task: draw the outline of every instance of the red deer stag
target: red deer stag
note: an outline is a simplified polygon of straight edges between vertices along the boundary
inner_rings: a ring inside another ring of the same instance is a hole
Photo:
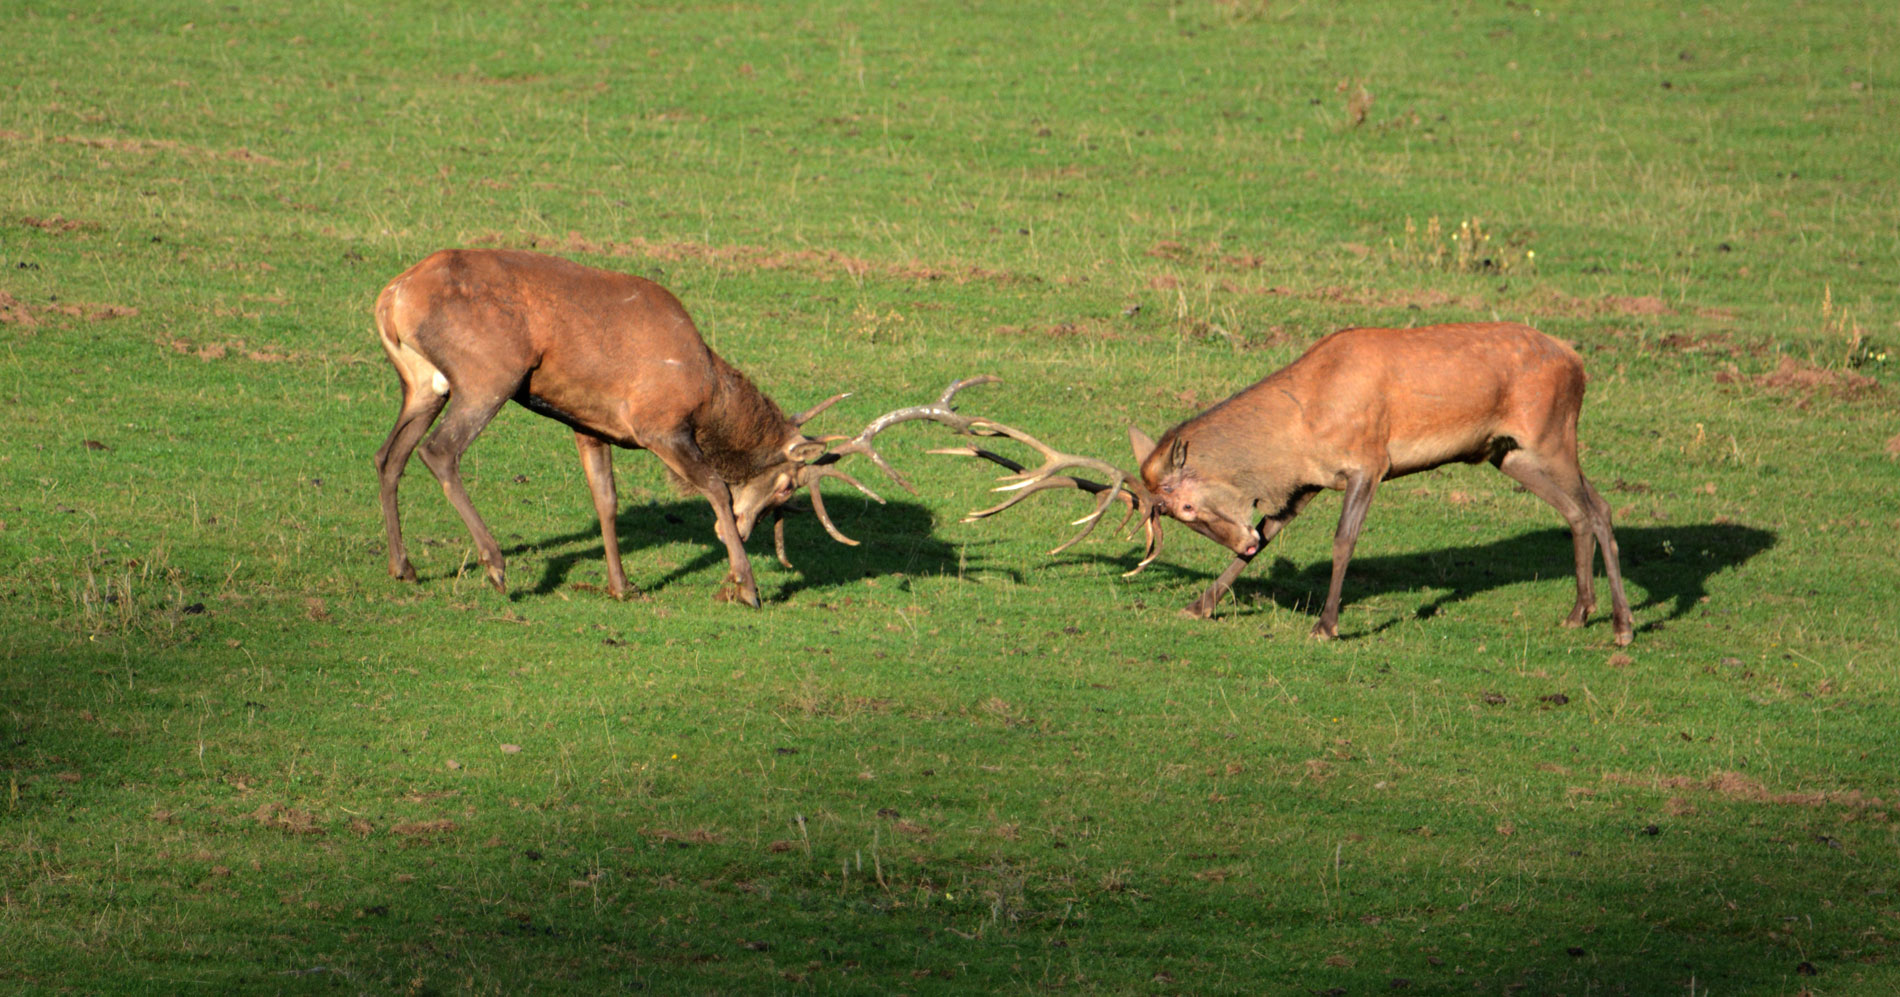
[[[841,437],[807,438],[799,428],[844,394],[789,417],[748,379],[707,347],[678,299],[654,282],[535,253],[499,250],[447,250],[433,254],[392,280],[378,296],[374,311],[380,338],[402,382],[403,399],[394,427],[376,456],[391,575],[406,582],[417,579],[402,541],[396,491],[407,461],[448,401],[454,403],[420,453],[471,534],[490,583],[505,592],[504,557],[464,490],[458,462],[473,440],[508,399],[572,427],[602,533],[611,594],[628,592],[615,527],[617,500],[611,465],[611,446],[653,451],[676,481],[707,497],[731,567],[716,597],[758,607],[759,597],[744,544],[762,512],[773,511],[776,555],[785,566],[782,509],[798,488],[808,485],[814,513],[831,537],[852,545],[826,514],[818,483],[836,477],[881,502],[873,492],[834,466],[844,455],[862,453],[908,490],[910,486],[870,445],[875,433],[907,419],[951,417],[949,404],[957,389],[992,378],[974,378],[952,384],[937,403],[887,413],[841,447],[827,448]]]
[[[1130,427],[1139,478],[1099,461],[1062,453],[1009,426],[968,418],[960,428],[971,435],[1011,437],[1041,452],[1043,465],[1030,469],[973,446],[936,452],[985,457],[1015,471],[999,489],[1021,492],[998,506],[970,514],[968,521],[999,513],[1035,491],[1069,486],[1097,493],[1096,507],[1067,547],[1088,534],[1117,497],[1143,518],[1148,547],[1134,574],[1159,554],[1159,516],[1166,515],[1235,552],[1235,559],[1183,613],[1205,618],[1256,554],[1324,488],[1344,491],[1344,506],[1334,539],[1330,589],[1313,636],[1335,638],[1344,575],[1374,493],[1382,481],[1452,463],[1488,461],[1559,511],[1573,534],[1577,598],[1564,626],[1581,627],[1594,607],[1593,560],[1600,545],[1611,590],[1613,641],[1626,646],[1633,638],[1632,616],[1623,587],[1609,507],[1580,471],[1576,430],[1586,381],[1580,357],[1566,345],[1525,325],[1485,322],[1404,329],[1354,328],[1327,335],[1290,365],[1170,430],[1157,442]],[[1054,473],[1073,467],[1108,475],[1108,485]]]

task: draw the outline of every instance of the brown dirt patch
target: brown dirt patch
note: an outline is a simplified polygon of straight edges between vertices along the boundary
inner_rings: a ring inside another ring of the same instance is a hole
[[[596,241],[571,230],[566,236],[554,239],[528,235],[510,238],[493,232],[470,240],[472,246],[498,246],[615,257],[636,257],[665,262],[686,261],[715,266],[728,271],[771,270],[843,271],[848,277],[880,276],[923,283],[946,282],[961,284],[980,282],[1007,284],[1035,279],[1012,273],[963,264],[932,265],[919,262],[890,263],[867,260],[834,250],[814,248],[787,250],[747,245],[718,246],[688,241],[653,241],[638,237],[621,241]]]
[[[1527,308],[1533,314],[1561,317],[1615,316],[1620,317],[1652,317],[1675,315],[1675,311],[1660,298],[1652,295],[1638,296],[1607,295],[1597,298],[1580,298],[1554,289],[1544,288],[1532,293]],[[1703,312],[1720,312],[1705,308]],[[1732,312],[1719,317],[1732,317]]]
[[[1801,395],[1804,401],[1816,394],[1826,394],[1845,400],[1850,400],[1882,394],[1882,387],[1876,379],[1850,371],[1816,367],[1784,354],[1775,370],[1757,375],[1744,375],[1733,365],[1715,373],[1714,380],[1721,384],[1745,384],[1776,392]]]
[[[1219,286],[1225,293],[1291,298],[1361,307],[1425,309],[1451,307],[1476,310],[1485,306],[1485,300],[1476,295],[1456,295],[1437,289],[1392,289],[1380,290],[1331,286],[1300,290],[1278,285],[1251,286],[1225,281]]]
[[[1086,338],[1107,341],[1116,341],[1126,338],[1106,324],[1096,321],[1084,319],[1079,321],[1063,322],[1047,326],[1028,327],[1007,325],[997,326],[994,331],[999,335],[1044,337],[1057,339]]]
[[[1858,790],[1787,793],[1772,793],[1759,781],[1740,773],[1729,771],[1718,771],[1705,778],[1681,776],[1642,775],[1626,773],[1606,773],[1603,778],[1607,783],[1668,791],[1679,794],[1699,792],[1737,801],[1779,805],[1816,807],[1831,805],[1859,809],[1877,808],[1885,805],[1880,799],[1868,796]]]
[[[1890,458],[1900,458],[1900,435],[1895,435],[1886,442],[1885,447],[1886,452]]]
[[[1673,310],[1658,297],[1650,295],[1636,297],[1608,296],[1601,299],[1602,307],[1614,314],[1633,317],[1642,316],[1663,316],[1675,314]]]
[[[304,354],[279,352],[274,350],[251,348],[242,338],[213,343],[196,343],[180,338],[174,338],[162,344],[177,353],[193,356],[208,362],[236,356],[260,363],[279,363],[306,359]]]
[[[21,301],[0,290],[0,325],[11,325],[26,329],[38,328],[43,321],[63,317],[92,322],[135,316],[139,314],[138,308],[119,305],[62,302],[36,306]]]
[[[684,846],[698,844],[716,844],[724,841],[724,834],[714,829],[702,827],[687,831],[680,831],[663,828],[641,828],[639,833],[657,843]]]
[[[65,135],[51,137],[48,141],[57,144],[67,144],[110,151],[146,154],[163,151],[197,159],[222,159],[261,165],[280,166],[284,162],[241,146],[231,149],[215,149],[162,139],[138,139]],[[10,132],[3,137],[13,140],[24,140],[25,136]]]
[[[95,224],[61,217],[56,215],[43,218],[28,216],[22,216],[19,224],[53,233],[65,233],[83,229],[97,228]]]
[[[321,835],[327,832],[317,824],[315,815],[276,803],[267,803],[248,815],[259,822],[262,826],[297,835]]]
[[[4,291],[0,291],[0,325],[15,325],[29,329],[37,327],[40,323],[29,307]]]
[[[454,832],[458,828],[454,821],[446,819],[399,823],[390,827],[390,833],[410,838],[436,837]]]

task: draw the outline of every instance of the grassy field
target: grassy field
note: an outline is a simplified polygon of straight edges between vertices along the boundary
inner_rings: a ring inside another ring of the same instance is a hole
[[[23,993],[363,993],[1866,994],[1900,992],[1899,658],[1900,384],[1900,12],[1880,3],[1355,3],[1182,0],[1127,4],[397,4],[13,0],[0,16],[0,845],[0,989]],[[1311,642],[1339,500],[1325,495],[1265,552],[1212,622],[1176,617],[1228,556],[1176,527],[1162,562],[1126,581],[1140,543],[1107,530],[1052,558],[1081,500],[1050,494],[1001,519],[966,526],[993,474],[925,451],[954,441],[938,427],[904,426],[881,439],[920,491],[830,503],[853,549],[794,519],[789,571],[754,537],[762,611],[712,602],[725,565],[705,502],[676,495],[650,455],[622,454],[620,535],[639,600],[610,600],[594,519],[567,429],[511,407],[464,461],[471,492],[510,558],[510,593],[487,589],[463,528],[418,463],[403,498],[418,587],[387,578],[371,463],[398,399],[368,315],[381,284],[437,247],[526,246],[653,277],[681,295],[711,343],[790,410],[852,390],[815,428],[838,433],[981,372],[962,407],[1124,463],[1128,422],[1156,433],[1280,366],[1335,327],[1497,318],[1526,321],[1577,344],[1590,370],[1583,466],[1613,504],[1638,631],[1630,649],[1611,647],[1607,611],[1570,631],[1569,535],[1554,512],[1489,468],[1448,468],[1383,487],[1349,575],[1339,642]]]

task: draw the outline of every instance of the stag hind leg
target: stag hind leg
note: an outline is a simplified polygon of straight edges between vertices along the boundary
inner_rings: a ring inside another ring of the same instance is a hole
[[[617,512],[617,494],[613,475],[611,443],[596,435],[577,430],[575,440],[601,528],[610,592],[615,598],[623,598],[629,590],[622,562],[615,519]]]
[[[1601,547],[1606,575],[1611,586],[1613,639],[1617,646],[1626,646],[1633,640],[1633,620],[1622,581],[1619,557],[1608,504],[1585,479],[1575,459],[1549,458],[1528,449],[1514,449],[1502,455],[1496,462],[1499,469],[1556,509],[1564,517],[1572,532],[1577,595],[1572,610],[1562,625],[1569,627],[1582,627],[1595,606],[1594,565],[1597,549]]]
[[[414,450],[445,404],[447,383],[436,369],[419,355],[392,344],[386,337],[385,342],[402,384],[403,400],[393,428],[373,459],[379,480],[380,503],[386,525],[388,568],[392,577],[409,582],[416,582],[416,572],[407,557],[401,531],[397,496],[400,479]]]
[[[512,386],[506,390],[451,390],[453,400],[448,413],[421,447],[420,456],[439,481],[447,498],[462,519],[476,545],[480,562],[485,566],[487,579],[500,592],[506,592],[505,561],[497,544],[469,498],[459,474],[459,464],[462,454],[513,393]]]

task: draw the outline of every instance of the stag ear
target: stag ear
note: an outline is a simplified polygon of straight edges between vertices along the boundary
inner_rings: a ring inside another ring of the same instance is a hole
[[[786,457],[795,463],[807,464],[824,455],[828,446],[824,441],[800,437],[788,443],[784,450]]]
[[[1144,464],[1150,454],[1154,451],[1156,444],[1146,433],[1131,424],[1128,428],[1128,434],[1137,468]]]

